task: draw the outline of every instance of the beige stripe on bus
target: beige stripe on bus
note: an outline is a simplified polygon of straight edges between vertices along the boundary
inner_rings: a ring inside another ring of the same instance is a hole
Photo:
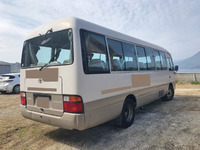
[[[58,89],[52,88],[37,88],[33,87],[29,87],[26,89],[33,91],[49,91],[56,92],[57,90]]]
[[[102,94],[106,94],[110,93],[117,92],[129,89],[131,89],[131,86],[127,86],[123,87],[116,88],[104,90],[101,91]]]

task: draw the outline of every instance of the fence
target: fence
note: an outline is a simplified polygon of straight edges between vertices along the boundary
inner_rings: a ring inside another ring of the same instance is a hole
[[[199,81],[200,83],[200,73],[177,73],[176,76],[176,80],[179,82],[184,82]]]

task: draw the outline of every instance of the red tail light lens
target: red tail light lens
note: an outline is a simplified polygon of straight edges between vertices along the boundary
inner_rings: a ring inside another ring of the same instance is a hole
[[[64,111],[70,112],[74,112],[79,113],[83,112],[83,110],[82,103],[78,103],[64,102]]]
[[[26,99],[26,94],[23,92],[20,93],[21,103],[22,105],[26,105],[27,104]]]
[[[12,80],[4,80],[6,81],[2,81],[8,83],[14,81]]]
[[[82,113],[83,111],[83,105],[81,97],[77,96],[64,96],[63,99],[64,103],[63,101],[64,109],[65,112]]]
[[[26,98],[25,97],[21,97],[21,103],[22,105],[26,105]]]

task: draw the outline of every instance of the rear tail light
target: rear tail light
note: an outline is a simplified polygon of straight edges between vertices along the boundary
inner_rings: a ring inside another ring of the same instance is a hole
[[[2,81],[8,83],[14,81],[12,80],[4,80],[6,81]]]
[[[64,111],[66,112],[81,113],[83,112],[83,103],[81,97],[77,96],[63,96],[63,103]]]
[[[26,105],[27,104],[26,99],[26,93],[22,92],[20,93],[21,103],[22,105]]]

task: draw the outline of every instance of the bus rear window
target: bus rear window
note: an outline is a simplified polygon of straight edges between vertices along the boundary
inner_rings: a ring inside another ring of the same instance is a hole
[[[109,64],[107,51],[106,46],[105,37],[102,35],[87,31],[83,30],[81,30],[81,41],[82,51],[83,63],[84,71],[86,74],[101,73],[108,73],[110,72],[109,68]]]
[[[64,30],[55,32],[47,32],[47,34],[39,36],[29,40],[25,41],[23,49],[21,66],[24,67],[40,67],[46,65],[50,66],[57,65],[68,64],[72,64],[73,59],[72,58],[72,31],[71,29],[66,29],[68,30]]]

